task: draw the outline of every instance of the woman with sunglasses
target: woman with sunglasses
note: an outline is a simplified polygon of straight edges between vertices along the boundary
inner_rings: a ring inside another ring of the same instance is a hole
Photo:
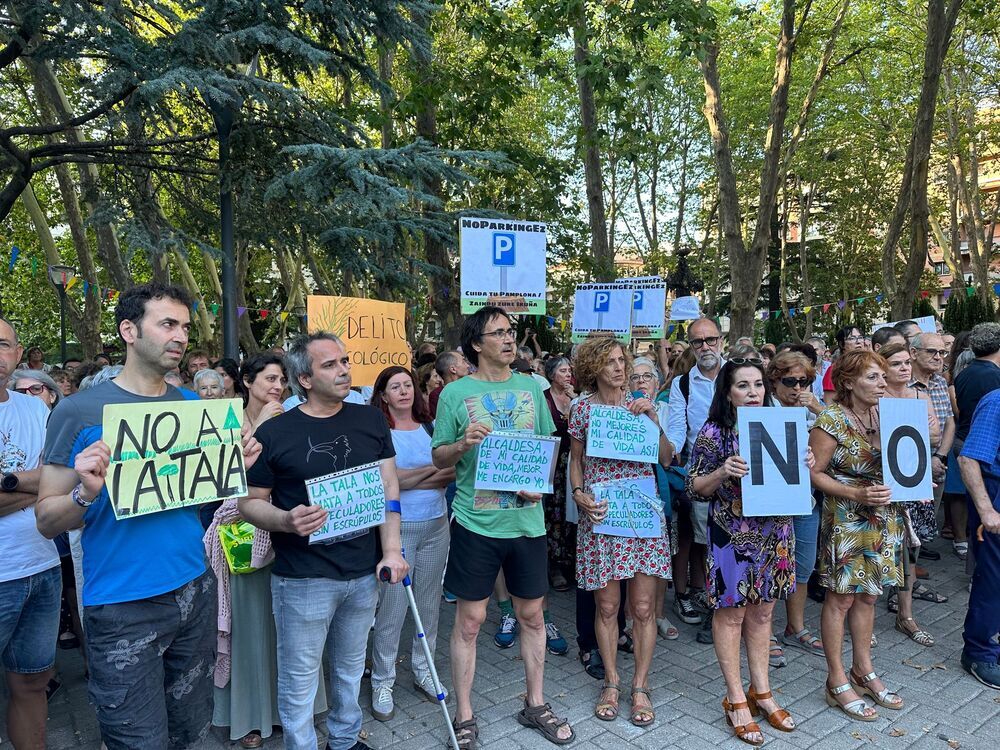
[[[792,517],[795,539],[795,588],[785,600],[787,624],[781,639],[782,644],[823,657],[823,643],[805,626],[804,615],[807,593],[807,583],[815,567],[820,516],[820,508],[815,502],[811,515]],[[767,377],[772,389],[772,405],[787,407],[804,407],[809,410],[809,422],[824,409],[811,388],[815,378],[815,364],[805,353],[786,349],[777,354],[767,367]],[[786,659],[777,639],[772,635],[770,661],[772,667],[786,666]]]
[[[715,391],[707,420],[697,437],[692,452],[687,483],[691,499],[709,502],[708,547],[708,595],[715,612],[712,621],[714,647],[726,685],[727,696],[722,702],[727,722],[741,741],[755,746],[763,743],[764,737],[753,717],[762,711],[771,727],[783,732],[791,732],[796,726],[789,713],[778,705],[769,688],[768,651],[774,602],[787,598],[795,586],[794,531],[790,516],[744,517],[740,479],[748,473],[748,465],[740,456],[737,429],[737,408],[764,406],[769,400],[769,387],[760,357],[733,357],[723,365],[715,382]],[[745,642],[750,678],[750,686],[744,691],[740,663],[740,641]],[[807,454],[806,465],[812,465],[812,454]]]

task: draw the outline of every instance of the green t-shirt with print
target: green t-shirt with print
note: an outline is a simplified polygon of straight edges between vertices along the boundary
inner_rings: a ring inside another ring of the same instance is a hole
[[[541,387],[531,377],[513,373],[508,380],[501,382],[487,382],[468,376],[448,384],[441,393],[434,427],[433,446],[450,445],[460,440],[472,422],[488,424],[494,432],[521,432],[538,435],[552,435],[556,430]],[[456,467],[457,492],[453,504],[455,519],[465,528],[480,535],[495,538],[537,537],[545,534],[543,503],[524,502],[514,493],[474,489],[474,478],[479,450],[478,446],[464,453]]]

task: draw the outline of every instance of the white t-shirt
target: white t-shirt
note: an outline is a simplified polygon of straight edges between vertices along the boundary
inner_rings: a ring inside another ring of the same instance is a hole
[[[391,429],[392,440],[396,453],[395,462],[398,469],[415,469],[432,464],[431,450],[432,439],[429,433],[422,426],[414,430]],[[444,487],[436,489],[414,489],[400,491],[401,519],[403,522],[432,520],[444,516],[447,511]]]
[[[45,427],[49,411],[39,398],[7,390],[7,400],[0,403],[0,472],[9,473],[32,470],[38,467],[45,441]],[[0,578],[0,582],[16,580],[47,570],[59,564],[59,556],[54,542],[43,537],[37,530],[34,505],[0,517]]]

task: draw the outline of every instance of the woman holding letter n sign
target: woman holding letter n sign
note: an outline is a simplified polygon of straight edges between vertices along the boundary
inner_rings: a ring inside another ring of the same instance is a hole
[[[761,358],[731,358],[720,370],[708,418],[696,440],[691,455],[688,482],[689,495],[695,500],[711,501],[707,533],[709,573],[707,591],[715,610],[712,622],[715,649],[727,687],[727,696],[722,702],[727,721],[738,738],[749,744],[760,745],[765,740],[759,725],[751,719],[762,709],[770,725],[779,731],[790,732],[796,727],[788,712],[778,706],[769,689],[768,658],[774,602],[787,599],[795,587],[795,535],[790,516],[744,517],[740,481],[750,469],[739,453],[739,436],[737,432],[737,407],[759,407],[769,402],[769,388]],[[745,640],[751,683],[744,693],[740,667],[740,639]],[[806,465],[812,464],[812,456],[807,453]]]
[[[620,581],[632,579],[628,595],[634,622],[635,656],[635,675],[633,680],[631,722],[637,726],[647,726],[656,719],[646,684],[656,638],[654,611],[656,578],[670,578],[670,551],[666,531],[654,538],[622,537],[594,533],[594,525],[604,521],[608,513],[607,503],[596,501],[593,484],[653,477],[652,463],[585,456],[592,406],[596,404],[628,408],[633,414],[644,415],[659,425],[655,404],[647,398],[634,399],[626,389],[631,368],[631,358],[619,343],[611,338],[595,338],[581,344],[576,359],[576,375],[581,391],[590,393],[574,406],[569,421],[571,444],[570,478],[573,488],[573,497],[580,510],[577,540],[577,580],[580,587],[594,592],[597,604],[596,634],[607,677],[594,713],[600,720],[611,721],[617,717],[620,691],[616,660],[619,633],[617,619],[621,593]],[[660,429],[659,460],[669,466],[670,447]],[[658,505],[660,499],[653,497],[649,501]]]
[[[888,690],[875,673],[870,655],[875,603],[886,587],[903,585],[902,555],[903,521],[898,506],[891,504],[891,490],[883,484],[882,474],[878,404],[886,389],[886,362],[881,356],[865,350],[846,353],[839,361],[833,379],[838,402],[822,411],[810,435],[810,444],[817,458],[811,473],[812,484],[825,494],[820,533],[820,583],[828,590],[821,614],[821,631],[828,667],[825,700],[852,718],[872,722],[879,716],[858,694],[869,695],[878,705],[891,709],[902,709],[903,699]],[[852,640],[852,665],[849,676],[845,671],[842,658],[845,618],[847,614]]]

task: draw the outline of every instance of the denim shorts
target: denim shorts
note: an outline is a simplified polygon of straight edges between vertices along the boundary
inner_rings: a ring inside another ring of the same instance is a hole
[[[5,669],[9,672],[19,674],[34,674],[47,671],[54,666],[58,633],[62,585],[61,568],[57,565],[49,569],[26,577],[0,583],[0,651]]]
[[[817,539],[820,522],[822,499],[819,499],[811,514],[792,517],[795,536],[795,548],[796,584],[807,584],[816,564],[818,543]]]

